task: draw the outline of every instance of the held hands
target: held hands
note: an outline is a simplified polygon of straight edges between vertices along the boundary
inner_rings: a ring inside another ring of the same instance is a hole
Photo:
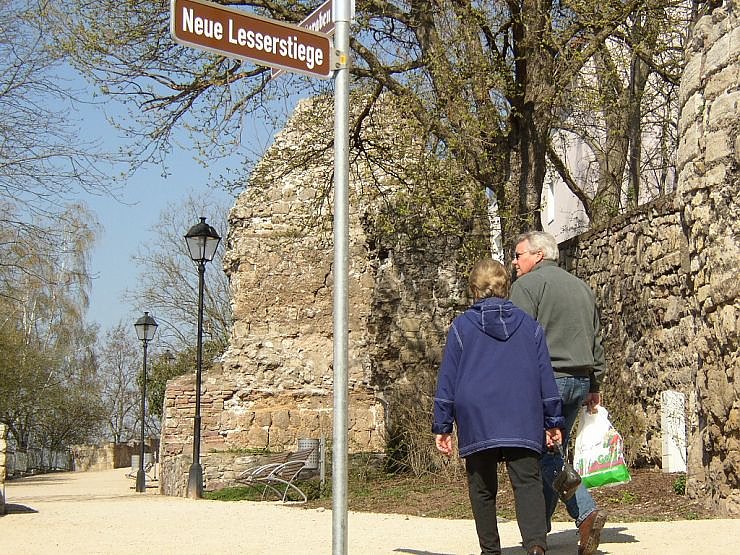
[[[546,448],[550,449],[554,448],[556,443],[562,443],[562,431],[558,428],[550,428],[545,431],[546,435],[545,439],[546,441]]]
[[[440,452],[448,457],[452,455],[453,450],[452,439],[451,434],[436,434],[435,439],[435,443],[437,448]]]

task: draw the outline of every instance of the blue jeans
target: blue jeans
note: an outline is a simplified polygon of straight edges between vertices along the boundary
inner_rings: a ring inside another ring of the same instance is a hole
[[[571,432],[590,387],[590,378],[585,376],[556,377],[556,381],[563,403],[563,415],[565,419],[565,428],[563,432],[563,447],[567,446]],[[552,486],[554,479],[562,468],[563,462],[559,454],[547,451],[542,457],[541,464],[547,520],[549,533],[551,528],[550,523],[559,498]],[[567,501],[566,506],[568,513],[575,521],[577,527],[597,508],[589,491],[581,484],[577,489],[575,495]]]

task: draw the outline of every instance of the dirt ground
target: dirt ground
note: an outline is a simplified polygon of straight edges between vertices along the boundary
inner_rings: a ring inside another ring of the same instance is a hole
[[[350,481],[349,508],[356,511],[403,514],[442,518],[472,518],[464,477],[462,473],[444,480],[430,476],[426,478],[377,476],[362,483]],[[623,485],[599,488],[590,490],[599,507],[605,509],[613,520],[622,522],[639,521],[672,521],[716,518],[717,516],[701,502],[677,493],[676,489],[680,484],[681,475],[664,473],[660,470],[644,469],[633,469],[631,482]],[[502,471],[497,502],[500,515],[505,518],[514,518],[513,494],[506,474]],[[561,503],[554,517],[556,521],[570,521]],[[331,500],[318,500],[309,502],[308,507],[331,507]]]

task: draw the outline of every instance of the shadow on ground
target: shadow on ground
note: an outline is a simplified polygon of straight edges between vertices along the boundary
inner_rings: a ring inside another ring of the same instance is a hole
[[[553,555],[570,555],[576,550],[578,537],[574,530],[570,531],[553,532],[548,535],[548,554]],[[601,544],[620,544],[637,543],[636,539],[633,535],[624,533],[626,527],[615,527],[611,528],[605,528],[601,536]],[[393,551],[397,553],[412,555],[455,555],[450,553],[423,550],[399,547]],[[523,552],[520,546],[514,547],[504,547],[501,551],[502,555],[519,555]],[[600,549],[597,554],[603,553]]]
[[[0,513],[0,516],[11,514],[16,514],[37,513],[37,510],[27,506],[18,504],[5,504],[5,511],[4,515]]]

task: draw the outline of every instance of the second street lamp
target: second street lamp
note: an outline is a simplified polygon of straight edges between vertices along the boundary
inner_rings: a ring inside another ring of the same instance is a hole
[[[136,492],[146,492],[146,477],[144,467],[145,443],[145,415],[147,368],[147,348],[148,342],[152,340],[158,326],[154,318],[150,316],[148,312],[144,312],[144,316],[138,319],[134,325],[138,339],[142,341],[143,345],[143,366],[141,392],[141,428],[140,447],[139,468],[137,472],[136,483]]]
[[[190,256],[198,265],[198,313],[195,398],[195,410],[193,440],[193,459],[189,471],[187,491],[187,496],[196,499],[203,498],[203,472],[200,463],[200,442],[201,422],[200,405],[202,373],[203,303],[205,263],[213,259],[221,238],[213,227],[207,224],[205,217],[201,217],[200,222],[189,229],[185,237]]]

